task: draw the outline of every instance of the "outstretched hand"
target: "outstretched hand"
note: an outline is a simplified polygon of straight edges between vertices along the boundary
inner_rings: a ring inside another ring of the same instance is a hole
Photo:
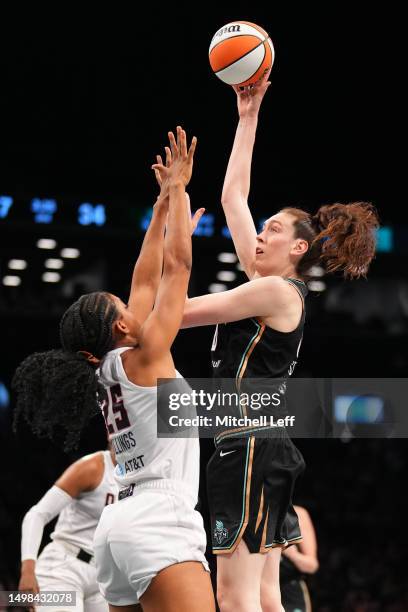
[[[260,79],[254,84],[247,87],[240,88],[239,86],[232,86],[237,96],[237,100],[238,110],[240,118],[251,116],[257,116],[264,96],[271,83],[268,79],[270,75],[271,69],[268,69]]]
[[[191,219],[191,234],[193,235],[197,227],[202,216],[205,212],[205,208],[199,208],[194,214]],[[191,209],[190,198],[187,192],[186,191],[185,197],[186,195],[186,199],[187,207],[191,218]]]
[[[155,177],[160,189],[159,199],[165,199],[168,195],[168,177],[161,173],[158,169],[154,168]],[[171,150],[167,145],[165,148],[166,159],[164,164],[161,155],[156,155],[157,164],[161,166],[165,166],[166,168],[170,168],[172,161],[172,157]]]
[[[164,181],[181,181],[186,187],[191,179],[192,174],[194,154],[196,148],[197,140],[194,136],[187,151],[187,141],[186,132],[179,126],[177,126],[177,141],[172,131],[168,133],[170,146],[170,155],[166,153],[166,165],[163,164],[160,155],[160,161],[151,167],[155,172],[158,179],[158,175],[162,186]],[[169,163],[167,163],[169,158]]]

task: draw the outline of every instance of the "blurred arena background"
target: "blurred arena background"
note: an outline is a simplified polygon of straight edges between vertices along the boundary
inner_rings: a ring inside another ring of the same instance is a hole
[[[378,208],[382,225],[377,237],[377,255],[367,279],[351,283],[325,277],[315,268],[308,301],[307,323],[297,376],[406,378],[408,363],[408,215],[402,199],[403,174],[392,139],[399,131],[398,101],[392,43],[383,39],[389,16],[342,3],[331,3],[330,8],[249,6],[240,1],[231,7],[178,4],[147,8],[151,15],[138,22],[124,11],[104,16],[103,27],[77,16],[57,18],[50,27],[18,23],[1,38],[0,149],[0,304],[1,336],[0,385],[0,588],[16,588],[19,566],[20,525],[23,516],[74,458],[104,446],[104,423],[96,417],[77,453],[67,456],[48,441],[37,441],[23,428],[17,437],[11,431],[13,400],[9,384],[16,365],[28,354],[58,345],[58,321],[65,308],[83,293],[104,288],[126,299],[132,271],[158,190],[150,166],[166,141],[168,130],[180,124],[198,137],[196,164],[190,191],[193,210],[204,205],[207,212],[193,241],[194,264],[189,295],[235,287],[242,279],[220,206],[221,187],[237,119],[234,93],[212,75],[206,54],[212,34],[226,22],[239,18],[256,22],[268,30],[277,49],[271,88],[263,105],[255,150],[250,201],[258,223],[284,205],[301,205],[315,211],[321,203],[371,200]],[[308,507],[317,531],[320,569],[309,582],[314,611],[408,611],[406,520],[408,508],[404,488],[408,459],[406,440],[405,439],[298,440],[308,468],[298,485],[295,501]],[[186,377],[210,376],[209,357],[212,328],[181,331],[174,348],[176,366]],[[202,441],[202,465],[212,452],[212,442]]]

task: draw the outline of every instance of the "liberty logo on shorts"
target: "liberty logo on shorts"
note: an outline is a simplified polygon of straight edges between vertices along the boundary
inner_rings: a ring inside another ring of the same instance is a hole
[[[228,531],[224,526],[222,521],[216,520],[216,526],[214,530],[214,537],[217,543],[220,544],[225,540],[227,539],[228,535]]]

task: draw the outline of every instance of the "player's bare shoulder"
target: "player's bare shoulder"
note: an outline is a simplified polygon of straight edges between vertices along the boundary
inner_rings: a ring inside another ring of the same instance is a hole
[[[54,483],[73,497],[77,497],[80,493],[94,490],[99,485],[103,478],[105,467],[104,457],[102,451],[87,455],[77,460],[70,466],[67,469],[56,482]]]
[[[304,304],[301,294],[295,286],[286,279],[280,276],[269,276],[262,279],[264,282],[264,290],[269,297],[270,311],[270,315],[261,318],[265,325],[283,333],[289,333],[295,330],[298,326],[301,320],[303,312]]]

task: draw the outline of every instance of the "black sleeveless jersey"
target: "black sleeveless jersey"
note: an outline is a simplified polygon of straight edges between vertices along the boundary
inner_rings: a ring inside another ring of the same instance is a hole
[[[293,373],[296,364],[302,340],[305,317],[305,307],[302,316],[296,329],[290,332],[281,332],[268,327],[259,318],[249,318],[230,323],[217,325],[213,339],[211,354],[213,373],[214,379],[235,379],[235,383],[238,390],[248,390],[250,385],[250,379],[257,379],[257,391],[262,378],[271,389],[271,379],[286,379]],[[299,293],[303,302],[308,292],[305,283],[296,279],[284,279],[293,285]]]
[[[295,367],[302,339],[305,316],[304,307],[302,317],[297,328],[291,332],[282,332],[272,329],[256,318],[250,318],[226,324],[218,324],[215,331],[211,352],[213,376],[219,378],[234,378],[238,380],[244,377],[259,378],[284,378],[291,375]],[[303,300],[307,294],[307,289],[304,283],[296,279],[284,279],[297,289]]]

